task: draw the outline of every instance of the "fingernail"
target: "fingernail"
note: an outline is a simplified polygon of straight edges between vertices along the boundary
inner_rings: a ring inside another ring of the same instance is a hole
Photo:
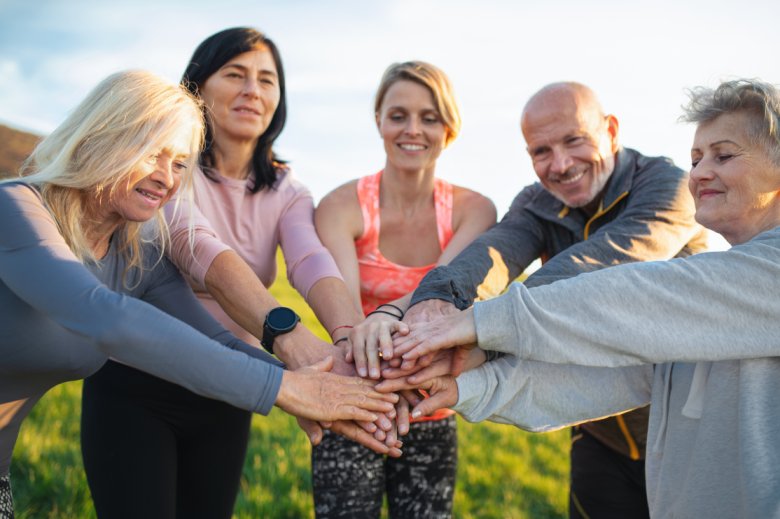
[[[366,376],[366,372],[365,368],[358,368],[358,372],[361,377],[365,377]]]
[[[370,370],[371,378],[379,378],[379,373],[378,369],[374,368],[373,368]]]
[[[422,415],[421,411],[417,410],[414,410],[411,415],[413,419],[417,419],[418,418]]]

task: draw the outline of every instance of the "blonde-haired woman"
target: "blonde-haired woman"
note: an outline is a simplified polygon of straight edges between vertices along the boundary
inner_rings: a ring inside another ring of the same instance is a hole
[[[9,475],[10,457],[21,422],[40,397],[55,384],[93,374],[109,357],[182,385],[200,394],[265,414],[274,403],[289,412],[317,420],[342,418],[370,420],[391,406],[362,381],[311,370],[307,373],[284,372],[276,360],[230,335],[203,310],[180,275],[162,255],[166,232],[160,209],[182,183],[186,186],[202,142],[203,122],[198,102],[185,90],[142,70],[117,73],[102,81],[58,128],[38,146],[25,167],[31,175],[0,184],[0,220],[6,223],[0,231],[0,325],[0,417],[0,517],[13,517]],[[324,407],[322,391],[327,391],[339,405]],[[327,361],[316,368],[327,370]],[[158,225],[143,225],[154,219]],[[156,510],[142,516],[159,515]]]
[[[341,186],[325,197],[316,211],[315,222],[319,235],[336,260],[353,297],[368,319],[350,335],[352,341],[361,341],[349,348],[360,375],[376,379],[380,376],[376,356],[366,355],[366,350],[375,351],[380,321],[401,319],[411,293],[423,276],[437,264],[445,264],[474,239],[496,222],[496,211],[491,201],[476,192],[450,184],[434,176],[438,155],[454,140],[460,130],[461,120],[448,77],[433,65],[420,61],[392,64],[384,74],[375,98],[375,119],[387,155],[384,170]],[[381,457],[356,444],[329,434],[312,452],[315,508],[318,517],[379,517],[383,495],[387,491],[390,517],[447,517],[451,516],[457,457],[456,424],[451,411],[442,410],[434,415],[412,423],[404,440],[404,456],[398,459]]]

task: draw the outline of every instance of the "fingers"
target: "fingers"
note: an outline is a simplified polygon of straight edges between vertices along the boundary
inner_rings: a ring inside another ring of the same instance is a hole
[[[401,436],[408,434],[409,430],[410,409],[410,405],[407,399],[402,396],[396,406],[396,424],[398,435]]]
[[[410,331],[406,324],[391,318],[387,318],[381,314],[375,314],[359,325],[353,328],[350,334],[351,354],[358,374],[364,377],[368,376],[375,379],[380,378],[380,362],[382,358],[390,360],[393,356],[393,348],[392,335],[397,334],[406,334]]]
[[[407,379],[409,384],[418,386],[437,377],[452,374],[452,369],[450,361],[445,357],[444,357],[430,364],[430,365],[410,375]]]
[[[318,423],[314,421],[299,417],[297,420],[299,427],[302,429],[309,439],[312,446],[316,446],[321,442],[323,435],[322,427]]]
[[[393,356],[393,343],[391,335],[391,329],[387,327],[380,330],[377,337],[377,346],[379,349],[378,355],[382,357],[382,359],[391,359]],[[375,377],[371,374],[373,378],[379,378],[379,370],[377,369]],[[395,325],[401,323],[392,323]]]
[[[356,423],[364,430],[369,433],[372,434],[377,430],[377,425],[373,422],[357,421]]]
[[[388,416],[384,414],[380,414],[378,418],[375,423],[379,430],[386,432],[392,430],[393,424],[391,420]]]
[[[417,387],[417,386],[410,384],[406,377],[401,378],[391,379],[386,379],[381,382],[377,384],[376,389],[383,392],[387,392],[391,394],[397,393],[399,391],[409,389],[413,389]]]
[[[395,457],[400,456],[400,449],[392,449],[377,439],[355,423],[347,421],[338,421],[334,422],[330,430],[358,443],[380,454],[386,454]]]
[[[333,365],[333,357],[329,355],[312,365],[302,368],[302,370],[310,370],[322,372],[328,372],[332,369]]]
[[[462,373],[466,365],[469,355],[472,350],[468,350],[464,348],[455,348],[453,352],[451,364],[451,373],[453,376],[457,376]]]
[[[278,406],[293,415],[320,421],[327,420],[357,420],[373,422],[379,418],[379,413],[395,413],[394,405],[398,399],[397,395],[379,392],[374,388],[376,382],[354,377],[349,377],[318,371],[318,369],[325,369],[332,365],[332,359],[327,359],[313,367],[295,371],[284,371],[282,378],[282,383],[278,393],[276,402]]]
[[[377,379],[380,377],[379,364],[380,362],[377,337],[374,336],[369,338],[366,342],[365,347],[366,358],[368,369],[368,375],[370,378]],[[358,367],[358,371],[360,374],[360,370]]]
[[[458,397],[458,393],[457,384],[452,376],[446,376],[435,379],[428,390],[429,396],[415,406],[411,413],[413,419],[429,415],[439,409],[452,407],[457,403]]]

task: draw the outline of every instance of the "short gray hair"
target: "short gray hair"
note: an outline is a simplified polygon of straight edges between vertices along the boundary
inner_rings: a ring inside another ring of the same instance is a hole
[[[774,163],[780,167],[780,91],[773,85],[757,79],[738,79],[721,83],[716,89],[697,87],[688,91],[690,99],[688,105],[683,107],[684,112],[680,120],[701,124],[711,122],[722,114],[740,112],[746,112],[753,121],[746,130],[748,137],[756,144],[763,146]]]

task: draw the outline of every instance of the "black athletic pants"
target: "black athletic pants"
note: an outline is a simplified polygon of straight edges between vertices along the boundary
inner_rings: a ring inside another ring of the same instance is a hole
[[[633,460],[604,445],[582,429],[574,429],[571,458],[570,519],[649,519],[649,514],[645,483],[644,460]]]
[[[199,396],[183,388],[121,364],[109,361],[100,371],[84,381],[81,430],[82,451],[87,478],[98,517],[102,519],[192,519],[230,519],[238,490],[248,438],[251,414],[221,402]]]

